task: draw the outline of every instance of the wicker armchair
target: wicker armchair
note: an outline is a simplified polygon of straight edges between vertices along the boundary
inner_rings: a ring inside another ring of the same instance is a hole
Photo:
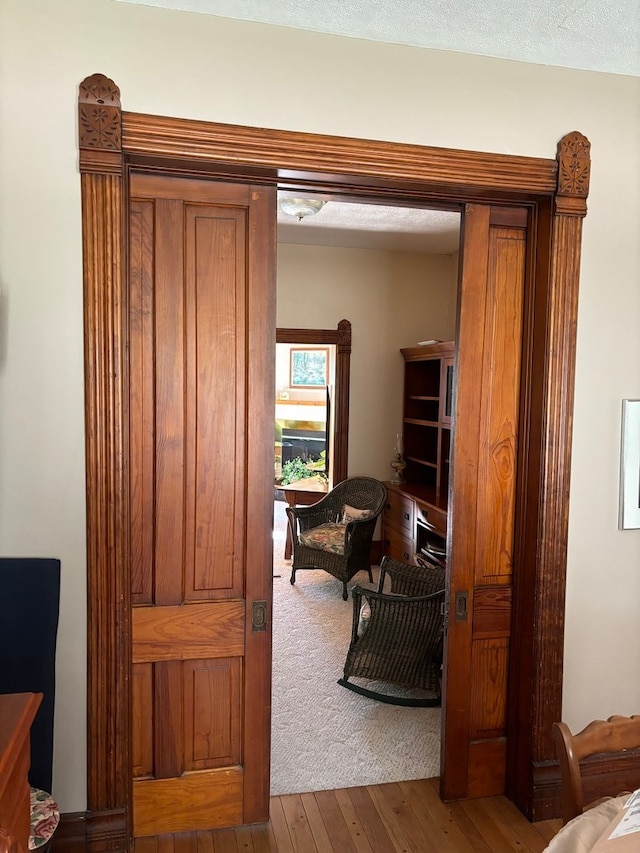
[[[442,610],[445,594],[445,569],[411,566],[384,556],[381,562],[381,573],[377,591],[356,587],[352,590],[353,604],[352,636],[344,667],[344,676],[337,683],[353,691],[390,704],[417,706],[438,706],[440,702],[440,669],[442,660],[444,621]],[[375,689],[370,689],[348,681],[354,677],[428,691],[428,695],[402,697]]]
[[[301,569],[323,569],[343,583],[343,599],[348,600],[347,583],[359,571],[366,570],[372,582],[370,558],[371,543],[377,519],[385,504],[387,492],[383,484],[375,479],[367,477],[353,477],[342,481],[313,506],[286,507],[292,542],[292,569],[290,581],[294,585],[297,571]]]

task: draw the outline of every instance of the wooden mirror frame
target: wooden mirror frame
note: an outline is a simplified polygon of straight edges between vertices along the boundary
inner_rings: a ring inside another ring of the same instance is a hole
[[[125,849],[131,834],[130,731],[130,644],[126,477],[127,453],[126,353],[123,321],[126,314],[126,205],[129,169],[154,169],[169,174],[239,179],[286,188],[311,189],[434,207],[476,201],[525,205],[535,226],[530,267],[533,271],[525,336],[517,512],[520,580],[514,583],[514,628],[510,695],[508,793],[531,819],[553,816],[559,789],[559,773],[553,767],[552,723],[561,715],[565,587],[576,325],[582,220],[586,213],[590,168],[590,142],[579,132],[568,133],[558,144],[556,159],[522,157],[254,128],[122,112],[118,86],[102,74],[91,75],[79,85],[79,167],[81,174],[85,340],[88,632],[88,811],[85,824],[86,849]]]
[[[336,357],[334,387],[334,403],[336,412],[334,428],[334,446],[333,459],[330,463],[332,469],[334,485],[345,479],[348,475],[349,404],[350,386],[350,361],[352,340],[351,323],[343,318],[335,329],[304,329],[276,328],[276,343],[291,344],[316,345],[332,344],[336,346]]]

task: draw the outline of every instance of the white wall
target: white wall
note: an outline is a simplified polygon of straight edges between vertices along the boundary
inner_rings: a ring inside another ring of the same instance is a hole
[[[393,473],[388,463],[393,457],[396,433],[402,431],[402,399],[403,361],[399,349],[433,337],[451,341],[455,330],[457,260],[455,256],[288,244],[278,245],[277,306],[277,323],[280,327],[303,328],[335,328],[342,318],[352,322],[352,345],[349,420],[349,476],[365,475],[387,480]]]
[[[77,169],[77,87],[85,75],[104,72],[120,86],[124,109],[234,123],[504,153],[554,158],[557,140],[571,130],[581,130],[592,142],[592,181],[583,245],[577,356],[566,624],[565,718],[575,727],[596,716],[640,711],[638,616],[640,597],[640,531],[617,530],[618,471],[621,398],[640,397],[640,239],[639,80],[355,40],[101,0],[4,0],[0,8],[0,188],[0,283],[2,290],[0,337],[0,553],[57,556],[62,559],[62,596],[59,641],[54,790],[64,812],[85,807],[85,542],[83,432],[82,295],[80,181]]]

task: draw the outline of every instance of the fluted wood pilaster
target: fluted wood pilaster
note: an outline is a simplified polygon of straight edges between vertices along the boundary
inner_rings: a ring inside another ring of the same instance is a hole
[[[79,98],[79,137],[82,203],[85,357],[85,393],[87,512],[88,659],[88,808],[87,837],[103,834],[106,819],[111,839],[120,836],[122,845],[126,845],[129,779],[128,685],[129,681],[129,600],[126,505],[126,467],[123,334],[126,327],[123,317],[123,161],[121,145],[119,91],[104,75],[94,75],[81,83]]]
[[[581,133],[573,132],[562,139],[558,146],[558,190],[555,201],[548,308],[548,351],[543,450],[543,473],[540,492],[541,531],[536,608],[538,629],[535,634],[534,656],[546,678],[535,680],[533,711],[533,762],[547,760],[555,755],[552,737],[552,722],[561,719],[562,693],[557,688],[563,677],[564,617],[566,575],[566,555],[573,415],[576,336],[582,219],[585,215],[590,173],[590,143]]]

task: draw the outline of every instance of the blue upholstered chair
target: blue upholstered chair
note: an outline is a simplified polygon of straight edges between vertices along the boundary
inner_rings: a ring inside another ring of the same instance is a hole
[[[51,845],[51,838],[59,822],[58,806],[52,794],[53,736],[55,693],[55,663],[60,591],[60,561],[56,559],[38,558],[0,558],[0,693],[43,693],[43,698],[31,728],[30,744],[31,754],[29,781],[31,788],[31,834],[28,849],[43,852]]]

